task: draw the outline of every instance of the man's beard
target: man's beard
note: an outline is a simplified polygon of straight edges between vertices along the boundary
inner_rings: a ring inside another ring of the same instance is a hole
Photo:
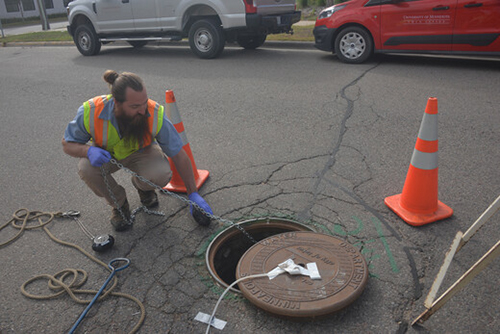
[[[148,117],[144,115],[138,114],[132,117],[122,114],[116,117],[118,123],[120,132],[126,143],[129,144],[133,143],[136,141],[139,143],[140,147],[143,147],[144,142],[149,135]]]

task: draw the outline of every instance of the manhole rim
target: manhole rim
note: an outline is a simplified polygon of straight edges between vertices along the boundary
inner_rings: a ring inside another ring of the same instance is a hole
[[[217,284],[225,289],[227,289],[230,285],[221,279],[215,269],[212,269],[213,262],[210,258],[210,255],[216,253],[218,249],[213,251],[212,252],[214,245],[219,244],[219,245],[230,237],[242,232],[237,229],[234,225],[231,225],[226,228],[217,234],[207,247],[205,254],[205,264],[210,275]],[[318,232],[313,227],[291,219],[269,216],[271,217],[254,218],[235,223],[235,225],[245,225],[252,224],[249,226],[245,226],[245,231],[248,227],[258,228],[257,224],[265,223],[269,224],[274,220],[278,220],[284,224],[292,224],[304,228],[304,230],[293,230],[282,232],[285,233],[302,231],[311,232]],[[242,295],[241,291],[232,287],[229,291]],[[225,239],[221,242],[220,238],[225,235]]]

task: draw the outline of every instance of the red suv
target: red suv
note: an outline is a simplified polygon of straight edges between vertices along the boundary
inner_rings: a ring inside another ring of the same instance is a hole
[[[324,51],[334,52],[341,61],[349,63],[362,63],[374,53],[416,53],[439,54],[480,55],[500,56],[500,0],[352,0],[325,9],[319,14],[313,31],[315,38],[315,47]]]

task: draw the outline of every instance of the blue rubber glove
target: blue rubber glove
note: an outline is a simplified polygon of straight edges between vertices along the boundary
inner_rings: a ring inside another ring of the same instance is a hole
[[[90,161],[91,165],[95,167],[100,167],[104,164],[110,161],[111,158],[111,154],[107,151],[101,148],[94,146],[90,146],[90,147],[87,152],[87,156]]]
[[[211,207],[208,204],[197,192],[195,192],[188,195],[189,200],[196,203],[199,206],[208,213],[213,214]],[[193,214],[193,206],[194,205],[190,204],[190,213]]]
[[[200,210],[193,208],[193,204],[190,204],[190,212],[193,217],[198,224],[203,226],[207,226],[210,224],[211,218],[202,213]],[[189,200],[195,203],[206,212],[212,215],[213,213],[211,208],[205,200],[196,192],[195,192],[188,195]]]

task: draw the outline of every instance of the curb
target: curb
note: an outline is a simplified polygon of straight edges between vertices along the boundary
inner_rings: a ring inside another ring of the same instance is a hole
[[[269,47],[288,48],[292,48],[307,49],[316,50],[316,48],[314,48],[314,42],[312,41],[282,41],[272,40],[270,41],[266,41],[262,47]]]

